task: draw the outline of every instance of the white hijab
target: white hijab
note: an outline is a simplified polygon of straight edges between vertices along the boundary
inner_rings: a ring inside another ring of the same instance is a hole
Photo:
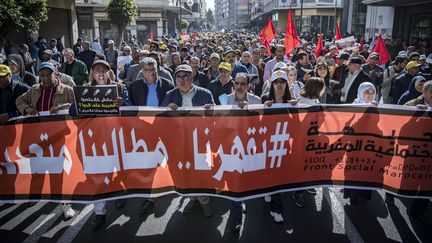
[[[372,89],[376,92],[375,85],[370,82],[365,82],[361,83],[358,89],[358,92],[357,97],[354,101],[353,103],[355,104],[364,103],[369,103],[365,101],[363,97],[365,91],[369,90],[367,89]]]

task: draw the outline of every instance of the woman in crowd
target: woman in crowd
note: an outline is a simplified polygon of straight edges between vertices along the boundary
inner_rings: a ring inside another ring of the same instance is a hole
[[[325,91],[325,84],[323,78],[313,77],[306,82],[304,87],[303,88],[300,93],[300,98],[298,99],[298,103],[302,104],[311,105],[316,105],[320,103],[320,99],[323,95]],[[293,199],[295,203],[298,207],[305,207],[302,196],[304,190],[297,190],[299,191],[295,191],[293,195]],[[307,189],[306,191],[310,193],[315,195],[316,194],[316,190],[312,188],[313,189]]]
[[[114,103],[117,106],[127,106],[131,105],[126,87],[122,84],[111,80],[110,75],[110,71],[111,71],[109,63],[104,60],[96,60],[92,65],[91,71],[91,75],[89,78],[89,82],[85,85],[89,86],[108,85],[116,85],[117,87],[118,96]],[[95,213],[95,218],[92,224],[95,230],[99,228],[105,223],[105,216],[107,212],[105,205],[105,201],[102,201],[94,203]],[[125,200],[121,199],[116,201],[116,207],[120,208],[124,206]],[[77,115],[76,107],[73,103],[69,111],[71,115]]]
[[[325,86],[325,91],[324,95],[320,98],[320,103],[325,103],[330,104],[335,103],[332,100],[333,94],[330,81],[330,71],[328,66],[326,62],[321,62],[316,65],[314,72],[315,77],[321,78],[324,80]]]
[[[271,82],[270,89],[269,93],[265,94],[261,97],[263,104],[269,107],[271,107],[273,103],[289,103],[294,106],[297,102],[293,100],[289,90],[288,78],[286,72],[282,70],[278,70],[273,72],[271,78]],[[282,216],[283,207],[282,200],[282,193],[278,193],[270,196],[270,197],[266,196],[265,200],[269,203],[270,209],[270,214],[273,218],[276,223],[283,223],[284,220]]]
[[[422,95],[423,86],[426,81],[426,79],[422,76],[417,76],[413,78],[410,84],[409,88],[400,98],[397,104],[399,105],[403,105],[407,102],[413,99],[415,99]]]

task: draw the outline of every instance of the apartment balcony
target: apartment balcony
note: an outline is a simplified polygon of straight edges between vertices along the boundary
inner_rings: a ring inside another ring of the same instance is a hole
[[[180,12],[180,0],[135,0],[136,4],[137,4],[138,8],[142,9],[151,8],[160,8],[179,14],[182,12],[182,14],[191,14],[190,10],[187,9],[183,7],[182,8]],[[89,7],[104,8],[108,6],[109,2],[109,0],[75,0],[76,6],[79,7]]]
[[[159,7],[179,7],[179,2],[181,1],[173,0],[135,0],[136,3],[138,7],[161,8]],[[104,7],[108,6],[109,2],[109,0],[76,0],[76,6],[89,7]]]

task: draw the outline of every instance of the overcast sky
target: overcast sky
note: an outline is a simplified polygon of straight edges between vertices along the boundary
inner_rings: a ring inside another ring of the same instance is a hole
[[[207,5],[207,9],[210,9],[214,10],[214,0],[206,0]]]

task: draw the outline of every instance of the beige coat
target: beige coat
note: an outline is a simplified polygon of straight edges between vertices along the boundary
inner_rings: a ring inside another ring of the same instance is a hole
[[[42,89],[40,85],[41,84],[37,84],[33,86],[32,85],[31,89],[19,97],[18,97],[16,101],[16,105],[18,109],[22,114],[26,115],[25,110],[30,107],[37,109],[37,103],[42,93]],[[74,100],[74,95],[73,90],[70,86],[60,83],[57,87],[53,99],[53,106],[57,106],[57,110],[69,109],[71,104]]]

